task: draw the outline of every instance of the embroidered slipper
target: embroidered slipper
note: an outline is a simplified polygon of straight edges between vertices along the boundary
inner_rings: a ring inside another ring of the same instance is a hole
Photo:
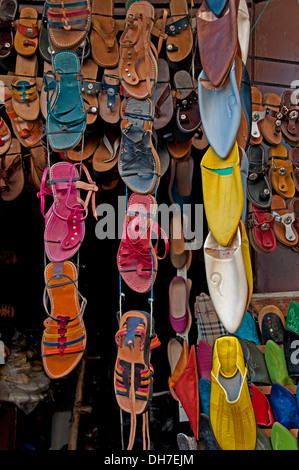
[[[262,94],[258,87],[252,86],[251,85],[252,108],[252,118],[251,135],[250,140],[251,144],[256,145],[261,144],[263,139],[263,135],[261,132],[261,121],[265,118],[266,114],[266,110],[262,103],[263,99]]]
[[[38,13],[36,9],[30,7],[26,7],[21,9],[20,14],[19,21],[17,29],[14,40],[14,47],[17,53],[21,55],[28,56],[35,54],[38,46],[39,27],[38,26]]]
[[[269,178],[272,186],[275,191],[281,196],[285,199],[292,198],[295,194],[295,186],[292,175],[293,171],[293,166],[292,161],[288,159],[288,152],[285,146],[281,144],[270,147],[268,153],[268,162],[270,163]]]
[[[86,38],[91,26],[91,9],[89,0],[82,0],[78,1],[68,0],[46,0],[48,21],[48,32],[51,46],[55,52],[63,50],[75,50],[81,45]]]
[[[166,23],[165,31],[168,36],[166,43],[166,55],[169,66],[173,69],[182,69],[190,63],[193,44],[193,36],[189,17],[188,4],[186,0],[170,0],[169,7],[169,17]]]
[[[284,91],[281,95],[281,106],[280,110],[281,118],[281,130],[284,136],[291,142],[296,145],[299,140],[299,109],[298,105],[292,102],[292,97],[293,91]]]
[[[285,199],[278,195],[273,195],[271,209],[271,211],[274,217],[274,221],[273,230],[277,239],[277,242],[282,246],[292,247],[298,243],[299,239],[298,233],[294,226],[295,221],[295,217],[294,212],[287,208]]]
[[[84,144],[82,150],[82,143],[80,143],[74,148],[66,152],[61,152],[60,154],[61,158],[67,160],[65,161],[79,162],[88,160],[92,158],[98,146],[100,138],[99,136],[92,136],[86,135],[84,139]]]
[[[286,321],[285,317],[280,309],[274,305],[267,305],[260,310],[258,316],[258,322],[259,328],[265,345],[268,340],[274,341],[278,344],[282,344],[284,335],[286,328]]]
[[[0,156],[6,153],[10,147],[12,138],[10,129],[2,117],[0,117]]]
[[[147,412],[152,401],[153,389],[153,379],[154,371],[150,361],[153,348],[158,347],[160,343],[154,330],[154,320],[147,312],[135,311],[129,311],[122,315],[119,325],[119,329],[115,335],[115,339],[117,346],[117,356],[114,371],[114,387],[116,399],[118,404],[121,409],[131,414],[131,426],[127,449],[131,450],[134,444],[136,432],[136,416],[143,414],[143,429],[148,431],[148,417]],[[143,435],[143,449],[149,449],[150,443],[149,441],[146,446],[145,433]]]
[[[52,94],[48,98],[48,111],[46,129],[50,146],[56,152],[69,150],[75,147],[81,140],[86,127],[87,115],[82,94],[82,80],[79,59],[75,52],[71,51],[60,51],[55,54],[53,58],[53,64],[55,79],[55,89],[52,90]]]
[[[91,53],[94,61],[100,66],[104,68],[114,68],[118,65],[119,57],[119,46],[117,38],[118,31],[118,27],[113,15],[114,6],[113,5],[113,0],[108,0],[104,2],[100,0],[92,0],[92,27],[90,35],[91,47]]]
[[[11,201],[17,198],[21,193],[23,191],[25,179],[24,174],[22,163],[21,146],[17,139],[12,138],[10,147],[6,154],[1,156],[0,161],[0,195],[3,201]]]
[[[103,172],[108,171],[116,165],[117,165],[118,161],[120,146],[120,139],[118,135],[112,134],[105,134],[101,140],[99,145],[93,154],[92,165],[94,173],[97,175],[101,174]]]
[[[262,253],[266,253],[273,252],[276,248],[276,238],[274,232],[273,233],[274,218],[273,214],[257,207],[251,203],[249,203],[248,210],[248,231],[250,242],[252,246],[257,252]]]
[[[14,22],[18,6],[17,0],[2,0],[0,4],[0,59],[6,59],[10,55],[13,48],[14,41],[13,38]]]
[[[121,123],[121,133],[122,131],[120,156],[118,162],[118,167],[120,176],[124,182],[133,192],[141,194],[151,194],[155,193],[160,183],[160,161],[156,149],[154,148],[152,134],[152,103],[150,99],[140,100],[131,97],[126,100],[126,106],[124,114],[124,118]]]
[[[93,214],[97,219],[95,205],[95,193],[98,189],[91,179],[87,169],[83,163],[76,163],[58,162],[51,166],[51,168],[46,168],[42,177],[41,188],[37,195],[41,201],[41,212],[45,219],[45,229],[44,234],[45,250],[49,259],[54,262],[61,262],[71,258],[79,249],[84,238],[85,232],[85,220],[88,214],[88,203],[91,198]],[[45,195],[53,195],[54,201],[46,214],[44,213],[45,207]],[[88,182],[80,181],[79,174],[77,167],[81,168],[85,174]],[[87,190],[87,196],[84,202],[80,196],[80,189]],[[46,187],[46,180],[48,172],[50,173],[50,186]]]
[[[158,73],[157,60],[154,54],[151,45],[151,33],[153,28],[154,18],[154,7],[149,3],[145,1],[139,1],[131,4],[127,12],[125,23],[125,28],[119,40],[120,47],[119,70],[119,76],[123,87],[126,93],[130,96],[137,99],[144,99],[153,96]]]
[[[257,207],[264,209],[270,208],[272,201],[272,193],[269,182],[267,174],[267,167],[265,163],[265,152],[264,148],[261,144],[255,145],[250,144],[247,150],[247,152],[249,167],[247,183],[247,196],[249,200]]]
[[[172,118],[174,110],[173,99],[170,82],[170,73],[168,64],[165,59],[159,58],[157,63],[158,67],[158,76],[156,88],[155,93],[155,110],[154,121],[153,126],[156,131],[161,129],[167,126],[170,122]]]
[[[262,104],[266,111],[265,117],[261,122],[261,131],[264,138],[270,145],[277,145],[281,143],[282,137],[281,126],[280,113],[279,115],[281,101],[280,96],[274,93],[264,93],[263,100]]]
[[[99,113],[101,117],[104,121],[109,123],[114,124],[118,123],[120,119],[120,115],[121,99],[119,91],[119,83],[118,68],[112,69],[105,69],[103,73],[100,92],[98,96],[99,109]]]
[[[36,188],[36,189],[40,190],[41,182],[44,170],[47,166],[47,156],[46,151],[44,147],[41,142],[35,146],[29,149],[30,157],[30,168],[32,180]]]
[[[197,92],[194,88],[194,84],[190,74],[186,70],[182,70],[175,73],[173,80],[175,92],[175,98],[174,102],[175,110],[175,116],[173,132],[174,136],[177,141],[186,141],[192,139],[201,123]]]
[[[44,330],[42,340],[42,360],[45,371],[50,378],[56,379],[64,377],[70,373],[79,363],[83,355],[86,345],[87,339],[83,316],[87,301],[80,293],[78,289],[78,274],[75,265],[68,260],[63,263],[49,263],[45,269],[45,279],[44,304],[45,312],[48,317],[44,322]],[[49,297],[51,308],[49,313],[47,306],[47,300]]]
[[[291,148],[288,152],[288,158],[292,163],[293,167],[292,176],[296,190],[297,191],[299,192],[299,148],[297,147],[295,148]]]
[[[100,84],[97,82],[98,66],[93,60],[89,59],[84,61],[82,67],[83,82],[82,91],[83,100],[85,104],[85,107],[87,115],[87,120],[86,122],[87,126],[94,124],[97,118],[99,110],[98,107],[98,95],[100,88]]]

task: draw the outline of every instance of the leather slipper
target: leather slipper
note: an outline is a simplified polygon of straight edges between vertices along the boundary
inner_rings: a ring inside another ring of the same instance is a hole
[[[273,233],[274,218],[273,214],[257,207],[251,203],[249,203],[248,210],[248,229],[250,242],[252,246],[256,251],[260,253],[264,253],[273,252],[276,248],[276,238],[274,232]]]
[[[211,83],[212,86],[217,88],[223,85],[228,76],[234,61],[237,50],[238,43],[237,16],[239,2],[235,0],[229,0],[228,7],[224,15],[219,18],[215,16],[204,0],[196,15],[198,45],[201,63],[202,67],[207,78]],[[213,61],[210,60],[213,56]]]
[[[273,226],[273,230],[277,239],[278,243],[283,246],[291,247],[297,244],[299,240],[298,232],[296,230],[294,225],[295,223],[295,217],[294,212],[287,208],[285,199],[278,195],[273,195],[271,209],[275,221]]]
[[[92,165],[94,173],[97,175],[103,172],[108,171],[116,165],[117,165],[118,161],[120,146],[120,139],[118,135],[106,133],[102,138],[99,145],[93,154]]]
[[[168,297],[169,295],[169,317],[170,323],[172,327],[176,333],[182,333],[190,330],[192,319],[190,310],[189,305],[189,298],[192,282],[189,278],[186,282],[182,276],[175,276],[172,280],[169,286]]]
[[[246,66],[248,55],[250,36],[250,17],[246,0],[240,0],[239,3],[237,18],[238,36],[238,41],[241,54],[242,61],[245,67]]]
[[[0,156],[6,153],[10,147],[12,138],[11,132],[8,126],[2,117],[0,117]]]
[[[181,219],[181,213],[177,211],[174,211],[173,216],[170,222],[170,247],[169,254],[171,263],[177,270],[181,269],[186,265],[188,271],[189,265],[189,257],[190,250],[186,249],[184,236],[182,224]]]
[[[247,196],[249,200],[257,207],[264,209],[271,207],[272,197],[272,193],[269,182],[267,174],[267,168],[265,162],[265,153],[264,148],[261,144],[255,145],[250,144],[248,148],[247,152],[249,167],[247,185]]]
[[[55,52],[63,50],[76,50],[84,41],[90,29],[91,21],[91,13],[90,0],[75,1],[71,0],[65,0],[62,2],[59,0],[48,0],[47,4],[48,8],[47,12],[48,20],[48,32],[51,46]]]
[[[280,309],[274,305],[267,305],[260,310],[258,316],[258,322],[259,328],[265,345],[268,340],[271,340],[278,344],[282,344],[284,335],[286,328],[286,321],[285,317]]]
[[[36,189],[40,190],[41,182],[44,171],[47,166],[47,156],[46,151],[41,142],[34,147],[29,148],[30,158],[30,167],[31,177]]]
[[[118,123],[120,119],[120,115],[121,99],[119,91],[119,82],[118,69],[117,68],[113,69],[105,69],[103,73],[100,92],[98,96],[99,108],[99,113],[101,117],[104,121],[109,123],[114,124]]]
[[[292,198],[295,194],[295,186],[294,181],[292,176],[293,170],[293,166],[292,162],[288,158],[288,152],[285,146],[281,144],[270,147],[268,153],[268,161],[270,165],[269,176],[270,181],[271,185],[276,192],[281,196],[286,199]]]
[[[117,38],[118,30],[117,24],[113,16],[113,12],[114,8],[113,4],[113,0],[105,0],[105,3],[101,0],[92,0],[92,27],[90,35],[91,49],[91,53],[94,61],[100,66],[104,68],[114,68],[117,66],[119,59],[119,46]]]
[[[241,116],[240,123],[236,138],[239,147],[245,149],[247,145],[249,135],[248,134],[249,130],[248,121],[248,115],[247,111],[246,106],[248,102],[247,92],[248,88],[250,91],[250,85],[249,76],[247,83],[245,79],[246,70],[244,69],[242,61],[238,53],[235,57],[235,69],[236,79],[240,97],[241,107]],[[249,99],[251,108],[251,92]]]
[[[280,110],[281,116],[281,130],[283,134],[289,141],[293,143],[293,145],[298,143],[299,139],[299,105],[292,103],[292,97],[293,91],[284,91],[281,95],[281,106]]]
[[[248,289],[247,296],[247,301],[246,312],[249,307],[253,291],[253,274],[251,258],[249,241],[246,228],[244,224],[240,219],[239,228],[241,235],[241,244],[243,261],[245,269],[246,276]]]
[[[36,9],[31,7],[25,7],[21,9],[20,14],[19,21],[17,29],[14,40],[14,47],[17,53],[25,56],[29,56],[35,54],[38,46],[39,27],[38,26],[38,13]]]
[[[83,149],[81,141],[75,148],[59,154],[63,160],[66,156],[67,161],[79,162],[89,160],[94,154],[98,146],[100,138],[99,136],[93,136],[85,135]]]
[[[170,392],[173,398],[178,402],[178,397],[177,397],[173,388],[179,378],[182,374],[186,367],[188,361],[189,351],[187,341],[180,336],[177,335],[175,338],[171,338],[168,343],[167,348],[167,352],[170,369],[170,376],[168,380],[168,384]]]
[[[288,429],[299,429],[299,411],[296,398],[292,392],[286,387],[276,382],[272,384],[270,395],[270,400],[273,411],[273,414],[275,418],[275,421],[280,423]]]
[[[165,59],[159,58],[157,63],[158,67],[158,76],[156,88],[155,93],[155,110],[154,121],[153,126],[155,130],[159,130],[167,126],[170,122],[172,118],[174,110],[173,98],[171,89],[170,80],[170,73],[168,64]]]
[[[1,156],[0,161],[0,195],[3,201],[11,201],[15,199],[20,195],[23,190],[25,180],[22,161],[21,148],[20,144],[17,139],[13,138],[9,149],[6,154]]]
[[[196,90],[194,88],[194,83],[189,73],[185,70],[181,70],[176,72],[173,78],[175,93],[175,98],[174,102],[175,110],[174,112],[175,116],[173,131],[174,138],[178,141],[186,141],[191,139],[196,132],[201,123],[201,119],[199,109],[198,98]]]
[[[299,148],[297,147],[295,148],[291,148],[288,152],[288,158],[292,163],[293,167],[292,176],[296,190],[297,191],[299,192]]]
[[[165,31],[168,36],[166,43],[166,54],[169,67],[175,69],[182,69],[189,59],[192,52],[193,42],[193,36],[189,17],[188,4],[186,0],[170,0],[169,7],[169,11],[170,15],[166,23]]]
[[[263,101],[263,97],[261,92],[258,87],[251,86],[252,110],[252,121],[250,141],[251,144],[256,145],[261,144],[263,139],[263,135],[261,132],[261,121],[265,118],[266,114],[266,110],[262,103]]]
[[[42,340],[42,359],[44,368],[47,375],[51,378],[56,379],[64,377],[70,373],[77,365],[80,361],[86,348],[87,337],[83,317],[87,301],[80,293],[78,289],[78,274],[75,265],[68,260],[63,263],[50,263],[46,266],[44,275],[46,284],[45,288],[44,301],[45,311],[48,317],[44,323],[44,330]],[[51,309],[49,313],[46,303],[46,297],[50,298]]]
[[[92,59],[87,59],[89,60],[84,61],[82,67],[83,82],[82,91],[83,100],[85,105],[87,116],[86,124],[90,125],[94,124],[97,118],[99,110],[98,107],[98,93],[100,89],[100,84],[97,82],[98,66]]]
[[[274,93],[264,93],[262,104],[266,111],[266,114],[264,118],[261,122],[261,131],[264,138],[270,145],[276,145],[280,144],[282,139],[281,126],[281,121],[282,120],[278,119],[280,109],[280,105],[281,101],[280,96]]]
[[[2,0],[0,4],[0,57],[1,59],[5,59],[10,55],[13,48],[14,40],[13,41],[14,22],[18,6],[17,0]]]

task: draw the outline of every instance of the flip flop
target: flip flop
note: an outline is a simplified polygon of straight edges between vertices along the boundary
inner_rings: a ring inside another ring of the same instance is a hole
[[[115,124],[119,122],[120,118],[121,99],[119,91],[119,82],[118,69],[116,68],[114,69],[105,69],[103,73],[100,92],[98,96],[99,108],[99,113],[102,119],[106,122],[111,124]]]
[[[119,46],[117,38],[118,31],[118,27],[113,15],[114,6],[112,0],[108,0],[104,2],[100,0],[93,0],[92,5],[92,27],[90,35],[91,47],[91,53],[94,61],[100,66],[104,68],[114,68],[118,65],[119,57]]]
[[[175,92],[175,98],[174,102],[175,108],[174,112],[175,116],[173,131],[174,138],[178,141],[186,141],[192,139],[201,123],[201,118],[199,110],[198,98],[191,75],[186,70],[182,70],[175,73],[173,80]]]
[[[271,209],[275,221],[273,226],[273,230],[277,239],[278,243],[283,246],[291,247],[297,244],[299,240],[298,232],[296,230],[294,226],[295,218],[294,212],[288,209],[286,205],[285,199],[278,195],[273,195]]]
[[[292,162],[288,158],[288,153],[287,149],[284,145],[280,144],[279,145],[270,147],[268,153],[268,160],[270,164],[269,177],[272,186],[275,191],[281,196],[285,199],[292,198],[295,194],[295,186],[292,175],[293,173],[293,166]]]
[[[63,263],[50,263],[46,266],[44,275],[46,284],[44,295],[44,302],[45,312],[48,317],[44,323],[44,330],[42,340],[42,359],[44,368],[47,375],[53,379],[58,379],[66,376],[77,366],[81,359],[85,350],[87,339],[83,316],[87,301],[80,293],[78,289],[78,274],[75,265],[68,260]],[[50,299],[51,309],[49,313],[47,306],[47,297]]]
[[[25,179],[24,174],[22,163],[21,146],[17,139],[12,138],[10,147],[6,154],[1,156],[0,161],[0,195],[3,201],[11,201],[15,199],[22,193],[24,186]]]
[[[261,131],[264,138],[270,145],[276,145],[280,144],[282,139],[281,124],[281,120],[279,119],[280,105],[281,101],[280,96],[274,93],[264,93],[262,104],[266,111],[266,114],[264,118],[261,122]]]
[[[44,147],[41,142],[35,146],[29,149],[30,157],[30,168],[32,180],[34,184],[36,189],[40,190],[41,182],[44,171],[47,165],[47,156],[46,151]]]
[[[257,252],[262,253],[266,253],[273,252],[276,248],[276,238],[273,229],[274,222],[274,218],[273,214],[257,207],[251,203],[249,203],[248,212],[248,230],[250,242],[252,246]]]
[[[156,131],[161,129],[167,126],[170,122],[172,118],[174,110],[173,99],[170,82],[170,73],[168,64],[165,59],[159,58],[157,63],[158,67],[158,76],[156,88],[155,93],[155,112],[153,126]]]
[[[21,55],[28,56],[35,54],[38,46],[39,27],[38,26],[38,13],[36,9],[31,7],[25,7],[20,10],[20,14],[19,21],[17,29],[14,40],[14,47],[17,53]]]
[[[292,162],[293,168],[292,176],[296,190],[297,191],[299,192],[299,150],[296,146],[296,148],[291,148],[288,152],[288,159]]]
[[[86,114],[87,112],[87,118],[86,125],[89,126],[95,123],[99,112],[98,105],[98,95],[100,88],[100,84],[97,82],[98,66],[93,60],[89,59],[84,61],[82,67],[83,82],[82,91],[83,100],[85,104]]]
[[[189,17],[188,4],[186,0],[170,0],[169,7],[169,17],[166,23],[165,31],[168,36],[166,43],[166,56],[169,67],[176,70],[186,68],[189,63],[191,58],[193,43],[193,36]]]
[[[280,100],[281,98],[281,106],[280,111],[282,116],[281,121],[281,130],[283,134],[288,140],[294,144],[297,144],[299,140],[299,109],[298,105],[292,102],[292,97],[293,91],[284,91],[281,95]]]
[[[86,135],[84,139],[84,144],[82,150],[82,143],[80,143],[74,148],[66,152],[59,154],[63,160],[66,156],[66,161],[79,162],[88,160],[92,158],[97,148],[99,143],[100,137],[96,136],[92,136]]]
[[[259,328],[265,345],[269,339],[278,344],[282,344],[286,327],[286,320],[284,315],[280,309],[274,305],[267,305],[260,310],[258,314],[258,322]]]
[[[262,103],[263,101],[263,97],[261,92],[258,87],[251,86],[252,110],[252,121],[250,141],[251,144],[256,145],[261,144],[263,140],[263,135],[261,132],[261,122],[265,118],[266,114],[266,110]]]
[[[247,151],[248,160],[249,164],[249,168],[247,184],[247,196],[250,202],[256,206],[262,209],[266,209],[271,207],[272,199],[272,193],[269,182],[267,174],[267,168],[265,162],[265,152],[264,148],[261,144],[255,145],[250,144]]]
[[[63,50],[76,50],[83,42],[86,38],[91,26],[91,9],[89,0],[79,0],[81,1],[66,0],[62,1],[58,0],[47,0],[48,33],[51,46],[55,52]]]
[[[113,134],[105,134],[101,140],[99,145],[95,151],[93,155],[92,164],[94,173],[97,175],[103,172],[108,171],[116,165],[117,165],[118,161],[120,146],[120,139],[117,135]]]
[[[0,59],[6,59],[10,55],[13,48],[14,40],[13,38],[14,22],[17,10],[18,4],[16,0],[2,0],[0,4]]]

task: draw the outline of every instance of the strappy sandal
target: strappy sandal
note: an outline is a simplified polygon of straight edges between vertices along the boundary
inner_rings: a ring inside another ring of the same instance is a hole
[[[1,198],[5,201],[11,201],[17,198],[21,193],[23,191],[25,178],[22,163],[21,148],[20,144],[17,139],[13,138],[9,149],[6,154],[1,156],[0,161],[0,194]]]
[[[120,138],[115,135],[108,135],[104,134],[103,138],[101,140],[100,144],[94,153],[92,161],[93,170],[96,175],[100,174],[113,168],[118,163],[118,159],[120,146]]]
[[[39,27],[38,26],[38,12],[33,8],[29,7],[21,8],[19,21],[17,29],[14,40],[14,47],[17,53],[25,56],[29,56],[35,54],[38,46]]]
[[[78,274],[75,265],[69,261],[62,263],[49,263],[45,269],[45,280],[46,284],[44,292],[44,307],[47,317],[44,323],[44,330],[41,343],[43,365],[46,373],[50,378],[56,379],[64,377],[70,373],[77,365],[82,357],[86,347],[86,332],[83,317],[87,301],[80,293],[78,289]],[[50,299],[51,309],[49,313],[47,305],[48,298]]]
[[[287,150],[285,146],[281,144],[270,147],[268,154],[268,160],[270,165],[269,176],[270,181],[272,186],[277,193],[281,196],[286,199],[291,198],[295,195],[295,185],[292,177],[293,167],[292,161],[288,159],[288,154]]]
[[[169,4],[169,12],[170,14],[166,23],[165,32],[168,36],[166,43],[166,55],[169,66],[173,69],[183,69],[189,65],[193,44],[193,38],[188,9],[188,4],[186,0],[171,0]]]
[[[281,246],[286,247],[291,247],[297,244],[299,239],[298,233],[294,226],[295,220],[295,216],[293,211],[287,208],[285,199],[278,195],[273,195],[271,209],[275,221],[273,226],[273,230],[277,239],[277,243]]]
[[[13,48],[13,44],[14,42],[13,38],[14,22],[17,10],[18,5],[16,0],[2,0],[0,4],[0,59],[6,59],[10,55]]]
[[[12,105],[14,110],[18,116],[25,120],[30,121],[35,121],[39,117],[40,109],[40,101],[39,96],[36,85],[36,82],[34,78],[20,78],[18,77],[12,81],[11,85],[12,99]]]
[[[65,0],[61,1],[57,0],[47,0],[46,4],[48,8],[47,12],[48,20],[48,31],[50,39],[50,43],[55,52],[63,50],[75,50],[83,43],[90,29],[91,21],[91,9],[89,0]]]
[[[266,253],[273,252],[276,248],[276,238],[274,232],[273,233],[274,217],[272,213],[257,207],[250,203],[249,202],[248,211],[248,233],[250,242],[255,251],[262,253]]]
[[[49,259],[54,262],[61,262],[71,258],[78,250],[84,238],[85,232],[85,220],[88,215],[88,205],[91,198],[92,208],[94,217],[97,218],[95,204],[95,194],[98,189],[91,179],[88,171],[84,164],[80,163],[76,163],[58,162],[50,167],[50,186],[46,186],[46,181],[49,170],[48,166],[44,171],[41,183],[41,188],[37,195],[41,201],[41,212],[45,220],[45,229],[44,234],[45,250]],[[45,208],[45,195],[53,195],[54,201],[45,215]],[[77,167],[83,170],[88,182],[80,181],[79,175]],[[84,202],[80,196],[80,189],[87,191],[87,196]]]
[[[198,97],[190,74],[186,70],[182,70],[175,73],[173,80],[175,89],[175,99],[174,103],[175,109],[175,117],[173,134],[177,141],[187,141],[192,139],[201,123],[201,118],[199,108]]]
[[[106,122],[112,124],[116,124],[120,119],[120,115],[121,99],[119,91],[119,82],[118,69],[116,68],[114,69],[105,69],[103,73],[100,92],[98,96],[99,109],[99,113],[102,119]]]
[[[119,59],[119,47],[117,37],[118,31],[118,27],[113,15],[113,0],[105,0],[105,3],[101,0],[93,0],[92,5],[92,27],[90,35],[91,47],[91,53],[94,61],[101,67],[113,68],[117,66]]]
[[[143,415],[143,450],[150,450],[148,410],[152,400],[153,390],[153,380],[154,370],[150,362],[151,355],[151,351],[160,345],[160,341],[155,333],[154,326],[154,320],[147,312],[133,311],[129,311],[122,315],[119,324],[119,329],[115,335],[115,339],[117,346],[117,356],[114,371],[114,387],[116,399],[118,404],[121,409],[131,414],[131,426],[127,449],[132,450],[135,441],[136,431],[136,415]]]
[[[125,283],[134,291],[140,293],[145,293],[149,291],[154,283],[157,275],[158,261],[163,259],[168,255],[169,245],[166,235],[153,219],[154,219],[156,207],[154,198],[150,195],[140,195],[133,193],[129,198],[126,216],[123,227],[123,232],[121,241],[117,255],[117,263],[120,274]],[[160,233],[162,234],[165,245],[165,252],[163,257],[157,256],[158,248],[157,246]],[[152,236],[154,232],[157,237],[157,242],[154,248],[152,242]]]
[[[41,117],[40,117],[35,121],[28,122],[19,117],[12,108],[11,103],[11,99],[5,103],[6,109],[6,113],[9,118],[15,135],[20,142],[24,147],[32,147],[36,145],[41,139],[43,134],[43,123]]]

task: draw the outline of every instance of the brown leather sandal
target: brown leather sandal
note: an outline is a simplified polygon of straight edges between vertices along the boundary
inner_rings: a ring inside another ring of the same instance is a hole
[[[30,169],[32,181],[36,189],[40,190],[41,181],[44,171],[47,166],[47,156],[46,151],[44,147],[40,141],[36,146],[29,148],[30,156]]]
[[[36,145],[41,140],[43,132],[43,123],[41,117],[34,121],[29,122],[24,120],[16,114],[9,102],[6,102],[6,113],[10,119],[13,130],[16,137],[24,147],[31,147]]]
[[[118,68],[111,69],[105,69],[103,73],[101,88],[100,92],[98,96],[99,109],[99,113],[101,117],[104,121],[112,124],[116,124],[120,119],[120,115],[121,99],[119,91],[119,83]]]
[[[82,69],[82,73],[84,78],[83,83],[82,91],[83,101],[84,101],[87,114],[87,125],[92,125],[96,120],[98,116],[98,97],[97,95],[100,89],[100,85],[97,81],[98,66],[91,58],[83,62]]]
[[[35,78],[37,71],[38,64],[36,55],[31,57],[24,57],[18,53],[15,69],[15,74],[16,78],[13,79],[11,84],[12,104],[13,109],[18,116],[27,121],[34,121],[38,118],[40,111],[40,100],[36,85],[36,80]]]
[[[71,161],[78,162],[88,160],[92,158],[94,153],[98,146],[99,140],[100,138],[97,136],[86,136],[84,139],[83,152],[82,149],[82,141],[73,149],[69,150],[66,152],[61,152],[60,157],[66,161]]]
[[[118,30],[117,24],[113,16],[113,0],[93,0],[92,5],[92,29],[90,34],[91,52],[93,60],[101,67],[114,68],[118,65],[119,57],[119,47],[117,38]]]
[[[187,0],[171,0],[169,6],[170,16],[167,21],[165,31],[168,36],[166,43],[166,50],[167,58],[170,68],[174,68],[176,69],[181,68],[185,61],[191,56],[193,44],[193,36],[189,16]]]
[[[261,131],[264,138],[270,145],[277,145],[281,143],[282,137],[281,127],[281,123],[279,119],[280,103],[280,96],[274,93],[265,93],[263,97],[263,105],[266,111],[266,114],[264,118],[261,122]]]
[[[256,87],[252,86],[251,88],[252,106],[252,123],[251,132],[250,143],[256,145],[261,144],[262,140],[263,140],[263,136],[261,132],[261,122],[264,118],[266,114],[266,110],[262,104],[262,94],[260,90]]]
[[[0,155],[2,155],[7,152],[11,145],[11,142],[12,138],[10,130],[6,123],[3,119],[4,118],[0,117]]]
[[[10,201],[15,199],[19,196],[22,191],[24,187],[24,183],[25,179],[22,165],[21,146],[17,139],[13,138],[11,144],[10,148],[6,154],[1,157],[0,162],[0,192],[1,198],[5,201]]]
[[[29,7],[21,8],[19,21],[17,29],[14,40],[14,47],[17,53],[26,56],[30,56],[36,53],[38,45],[39,28],[38,25],[38,13],[36,9]]]

